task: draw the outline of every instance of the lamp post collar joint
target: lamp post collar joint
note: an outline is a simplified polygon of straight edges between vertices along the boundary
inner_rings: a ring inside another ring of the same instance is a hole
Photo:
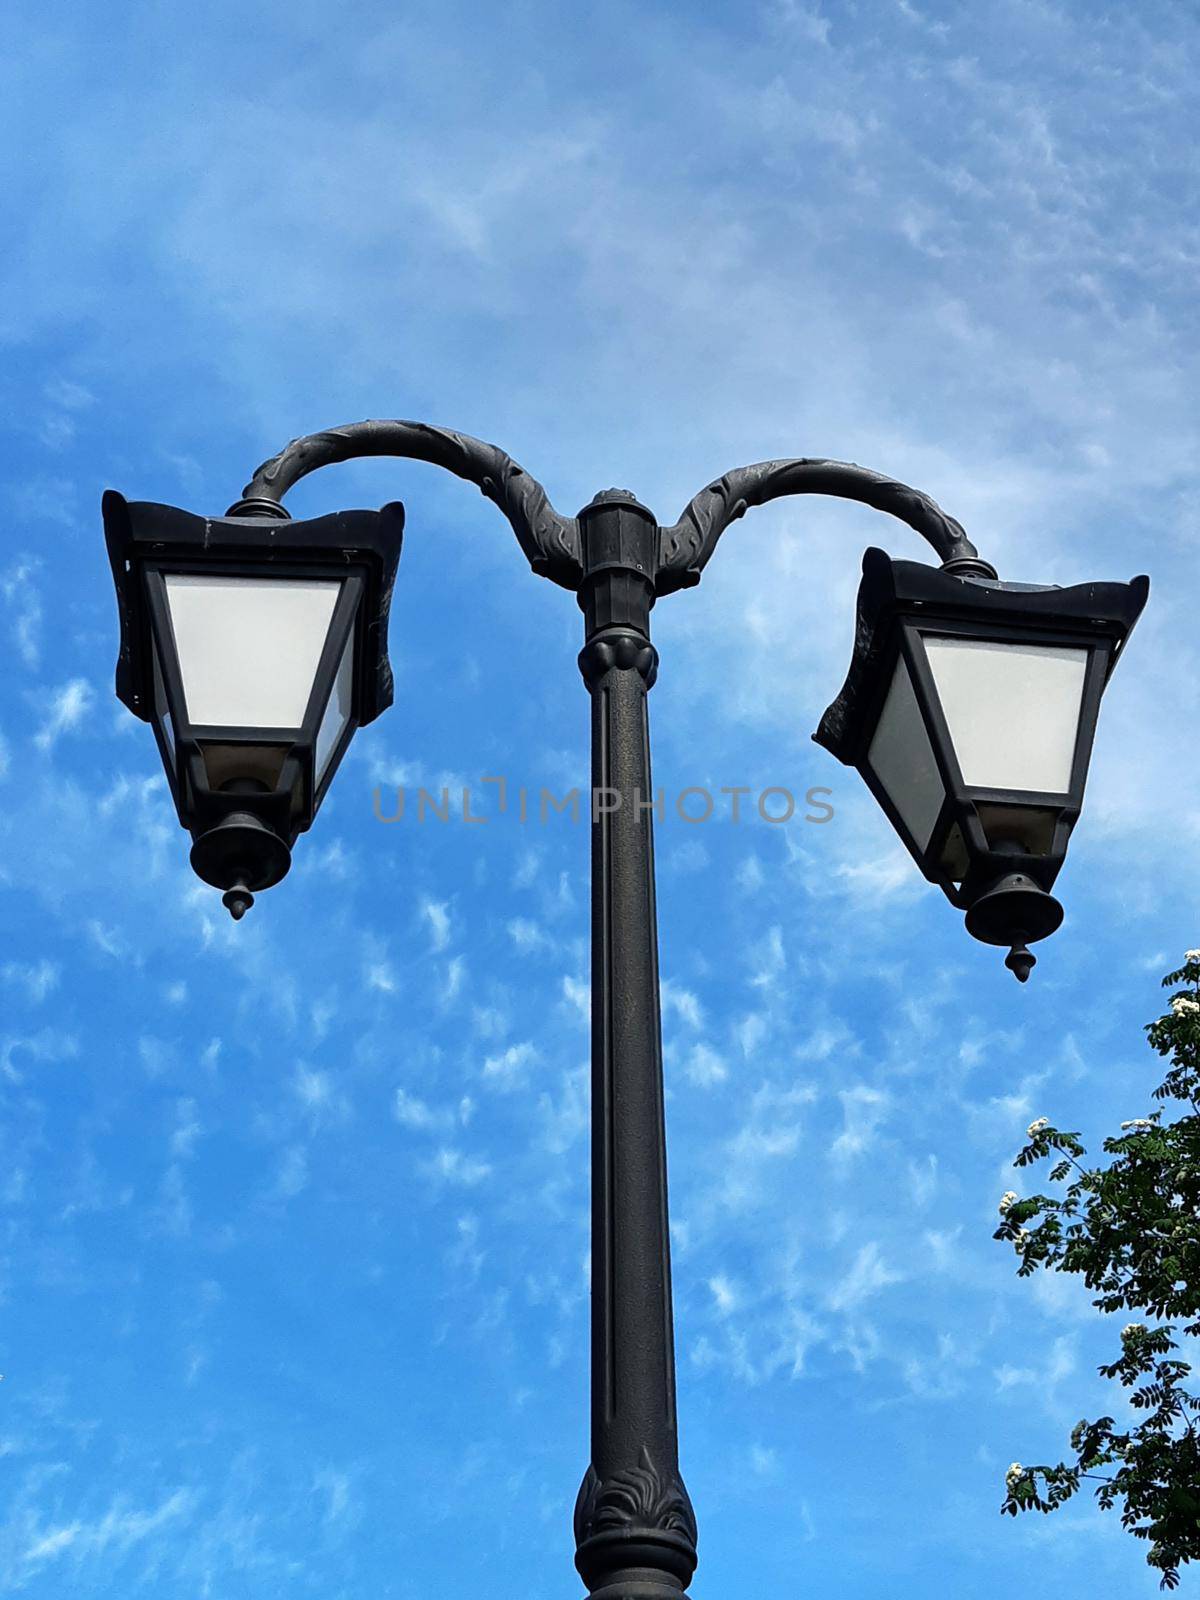
[[[652,512],[626,490],[608,490],[596,496],[579,514],[583,574],[576,596],[585,616],[586,644],[579,663],[589,688],[614,665],[635,667],[650,688],[657,672],[657,657],[649,640],[649,615],[654,603],[660,529]]]
[[[280,501],[261,496],[244,496],[232,504],[226,512],[226,517],[240,517],[287,521],[291,520],[291,513]]]

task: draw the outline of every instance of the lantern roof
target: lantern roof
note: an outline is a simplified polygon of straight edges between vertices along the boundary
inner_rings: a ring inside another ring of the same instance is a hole
[[[863,557],[863,575],[858,594],[853,655],[844,685],[823,715],[813,738],[846,765],[857,765],[873,729],[881,693],[888,686],[884,672],[897,616],[906,616],[918,626],[923,618],[943,626],[958,621],[986,631],[993,625],[1002,637],[1019,641],[1023,634],[1032,639],[1062,633],[1110,641],[1109,674],[1147,599],[1150,583],[1145,575],[1121,582],[1085,583],[1066,587],[1015,583],[950,573],[918,562],[893,559],[878,548],[868,548]]]

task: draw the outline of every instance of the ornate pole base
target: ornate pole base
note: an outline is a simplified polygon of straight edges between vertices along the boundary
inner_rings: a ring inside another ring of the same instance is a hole
[[[638,1467],[618,1471],[603,1483],[590,1465],[582,1483],[575,1510],[576,1566],[590,1590],[591,1600],[688,1600],[684,1592],[696,1566],[697,1527],[689,1496],[677,1470],[660,1475],[643,1446]]]

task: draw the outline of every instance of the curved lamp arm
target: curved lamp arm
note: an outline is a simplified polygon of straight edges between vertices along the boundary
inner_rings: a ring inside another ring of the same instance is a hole
[[[359,457],[388,456],[417,459],[439,466],[474,484],[503,511],[534,571],[574,591],[582,578],[581,544],[578,520],[561,516],[551,504],[544,488],[500,448],[466,435],[419,422],[405,420],[365,421],[323,431],[293,440],[284,450],[258,467],[231,514],[269,514],[298,479],[323,466]]]
[[[580,522],[557,513],[542,486],[500,448],[467,435],[410,420],[362,421],[298,438],[257,469],[230,514],[282,515],[281,498],[302,477],[325,465],[366,456],[390,456],[427,461],[477,485],[504,513],[534,571],[575,592],[585,575]],[[800,458],[759,463],[730,471],[694,496],[674,526],[660,530],[655,592],[660,595],[696,585],[723,532],[750,507],[792,494],[821,494],[862,502],[904,521],[927,540],[948,570],[957,574],[995,579],[995,569],[982,559],[960,525],[923,492],[858,465],[819,458]]]
[[[817,458],[798,458],[763,462],[733,470],[694,496],[674,526],[662,530],[657,591],[661,594],[696,585],[723,532],[749,508],[783,496],[799,494],[821,494],[862,502],[904,521],[928,541],[950,572],[994,579],[998,575],[988,562],[982,560],[960,524],[921,491],[855,464]]]

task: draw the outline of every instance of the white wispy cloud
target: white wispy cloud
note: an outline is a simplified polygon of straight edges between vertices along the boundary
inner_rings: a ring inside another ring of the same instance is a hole
[[[548,942],[544,933],[535,923],[526,918],[515,918],[510,920],[507,926],[509,935],[517,949],[523,953],[530,953]]]
[[[448,903],[424,899],[420,906],[420,916],[428,926],[432,947],[436,952],[444,949],[448,943],[451,935],[451,922]]]
[[[194,1099],[187,1097],[176,1102],[175,1121],[170,1140],[170,1151],[173,1158],[185,1160],[193,1155],[196,1144],[204,1130],[197,1114],[197,1105]]]
[[[401,1126],[420,1131],[428,1131],[445,1125],[450,1120],[447,1113],[436,1111],[423,1100],[409,1093],[401,1086],[395,1090],[393,1101],[393,1114]]]
[[[23,990],[32,1004],[41,1004],[58,985],[62,976],[59,967],[45,958],[35,963],[7,962],[0,971],[5,981]]]
[[[504,1092],[514,1091],[527,1081],[530,1069],[538,1059],[538,1051],[530,1041],[524,1041],[510,1046],[498,1054],[486,1057],[482,1069],[483,1080],[490,1086]]]
[[[171,1493],[150,1511],[138,1510],[122,1498],[114,1501],[101,1517],[93,1521],[76,1520],[60,1526],[49,1528],[34,1537],[20,1555],[21,1565],[28,1569],[37,1569],[68,1555],[78,1562],[105,1555],[115,1558],[125,1555],[132,1547],[143,1543],[169,1526],[186,1522],[195,1514],[198,1498],[195,1491],[181,1488]]]
[[[42,1028],[31,1034],[9,1034],[0,1039],[0,1074],[16,1084],[23,1081],[30,1065],[61,1062],[72,1059],[79,1053],[79,1040],[75,1034],[62,1032],[53,1028]]]
[[[690,1028],[699,1029],[704,1026],[704,1011],[698,996],[692,991],[669,979],[664,979],[661,988],[661,1002],[664,1019],[670,1016],[676,1017]]]
[[[709,1088],[725,1081],[729,1075],[728,1067],[724,1059],[709,1045],[701,1041],[694,1044],[684,1060],[684,1071],[690,1082],[698,1087]]]
[[[1002,1391],[1020,1387],[1029,1387],[1045,1403],[1051,1400],[1058,1385],[1073,1373],[1077,1364],[1075,1337],[1061,1334],[1052,1341],[1044,1361],[1036,1364],[1017,1365],[1006,1361],[997,1368],[994,1375],[997,1388]]]
[[[49,752],[63,733],[75,730],[89,713],[94,703],[94,692],[88,682],[81,678],[75,678],[50,693],[45,706],[42,724],[34,740],[39,749]]]
[[[442,1146],[432,1159],[423,1164],[423,1170],[428,1174],[450,1185],[470,1188],[479,1185],[490,1175],[492,1168],[490,1163],[454,1147]]]
[[[739,1303],[739,1296],[735,1286],[726,1276],[717,1276],[709,1280],[708,1286],[711,1292],[716,1309],[721,1315],[727,1315],[736,1309]]]
[[[590,983],[564,974],[562,981],[562,989],[563,997],[584,1022],[589,1021],[591,1012],[591,996]]]
[[[352,1104],[350,1098],[333,1073],[314,1068],[298,1061],[292,1080],[292,1088],[312,1126],[344,1123],[352,1114]]]
[[[836,1160],[847,1160],[861,1155],[869,1149],[889,1109],[889,1096],[885,1093],[862,1083],[839,1092],[844,1122],[843,1128],[831,1144],[831,1153]]]
[[[39,665],[42,615],[41,595],[34,581],[36,566],[32,560],[27,559],[19,562],[0,579],[0,597],[4,600],[8,615],[10,636],[18,656],[26,668],[35,668]]]
[[[280,1156],[270,1188],[270,1198],[277,1200],[288,1200],[296,1197],[309,1185],[310,1167],[308,1151],[305,1146],[296,1144],[286,1148]]]
[[[855,1310],[885,1289],[902,1281],[903,1274],[889,1266],[883,1258],[877,1241],[869,1241],[860,1248],[850,1266],[830,1288],[827,1297],[827,1303],[832,1310],[845,1312]]]
[[[585,1062],[578,1067],[562,1071],[557,1096],[545,1090],[539,1097],[538,1107],[542,1125],[545,1150],[553,1157],[560,1156],[582,1139],[589,1125],[590,1066]]]

